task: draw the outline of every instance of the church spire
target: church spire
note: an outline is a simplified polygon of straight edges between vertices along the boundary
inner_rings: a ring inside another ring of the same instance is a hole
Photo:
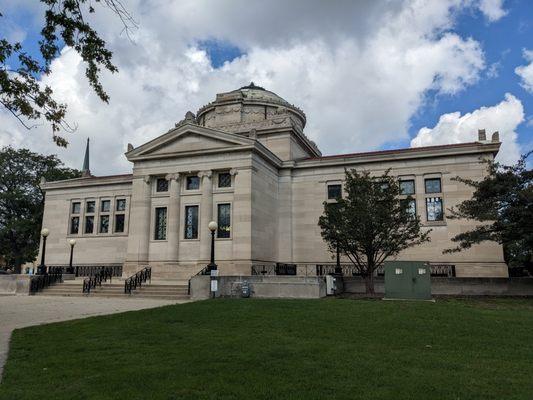
[[[87,142],[86,147],[84,159],[82,171],[82,177],[87,177],[91,176],[89,162],[89,138],[87,138]]]

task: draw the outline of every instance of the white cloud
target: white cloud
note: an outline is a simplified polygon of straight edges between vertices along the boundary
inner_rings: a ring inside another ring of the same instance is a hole
[[[501,148],[497,158],[501,162],[510,164],[516,161],[520,155],[520,149],[517,143],[517,136],[516,129],[524,120],[524,109],[521,101],[511,94],[507,93],[503,101],[493,106],[480,108],[472,112],[461,115],[460,111],[442,115],[436,125],[432,128],[425,127],[419,130],[417,136],[410,141],[412,147],[471,142],[478,140],[478,129],[485,129],[489,140],[494,130],[500,133]]]
[[[503,6],[504,0],[481,0],[479,4],[480,11],[483,13],[489,22],[495,22],[503,17],[507,14],[507,10],[504,10]]]
[[[472,2],[459,0],[439,1],[422,0],[357,2],[289,1],[251,2],[242,0],[230,2],[190,1],[135,1],[127,3],[140,25],[134,44],[118,34],[121,28],[117,19],[111,12],[99,12],[94,22],[114,52],[114,59],[119,68],[119,74],[103,74],[103,83],[111,98],[109,106],[102,103],[87,85],[83,65],[75,52],[66,49],[52,66],[52,74],[44,79],[54,88],[58,99],[69,103],[68,119],[78,124],[78,131],[69,137],[71,144],[67,150],[59,149],[52,144],[48,127],[44,125],[28,133],[11,117],[0,109],[0,144],[11,144],[48,153],[57,152],[70,166],[81,167],[85,137],[91,137],[93,172],[100,174],[127,171],[131,168],[122,156],[128,142],[138,145],[164,133],[189,110],[195,111],[204,104],[214,99],[216,93],[234,89],[252,81],[271,90],[305,110],[308,118],[307,133],[326,154],[376,149],[383,144],[408,139],[409,118],[423,106],[427,90],[455,95],[476,82],[485,66],[484,55],[479,43],[471,38],[464,38],[453,32],[455,19],[463,7],[471,7]],[[229,41],[247,53],[218,69],[213,68],[205,52],[194,46],[197,41],[211,38]]]
[[[529,50],[523,49],[523,57],[529,64],[515,68],[515,73],[521,77],[521,86],[529,92],[533,94],[533,50]]]

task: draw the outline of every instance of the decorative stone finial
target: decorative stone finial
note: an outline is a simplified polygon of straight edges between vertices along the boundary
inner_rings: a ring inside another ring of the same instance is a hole
[[[127,146],[127,150],[128,152],[134,150],[134,148],[132,144],[130,143],[128,143]]]
[[[42,185],[46,184],[46,179],[43,175],[40,179],[40,186],[44,186]]]
[[[185,118],[175,124],[175,127],[178,127],[185,124],[195,124],[197,125],[198,123],[194,114],[190,111],[189,111],[185,114]]]
[[[252,139],[257,139],[257,133],[256,129],[251,129],[249,134],[249,138]]]
[[[499,137],[499,133],[500,132],[496,131],[492,134],[492,142],[498,142],[500,141]]]
[[[479,129],[478,132],[478,140],[481,141],[486,141],[486,133],[485,129]]]

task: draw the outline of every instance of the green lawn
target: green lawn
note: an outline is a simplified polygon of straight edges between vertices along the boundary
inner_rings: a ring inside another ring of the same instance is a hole
[[[435,303],[374,301],[331,299],[321,300],[208,300],[207,301],[34,327],[15,331],[0,393],[0,399],[128,399],[395,399],[500,399],[533,399],[533,300],[448,300]]]

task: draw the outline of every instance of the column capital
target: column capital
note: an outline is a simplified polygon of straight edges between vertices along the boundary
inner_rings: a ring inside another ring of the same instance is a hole
[[[178,173],[170,173],[165,176],[165,178],[166,180],[171,181],[173,180],[178,181],[180,174]]]
[[[151,182],[151,176],[149,175],[144,175],[142,178],[145,183],[148,184]]]
[[[232,168],[231,170],[230,168],[229,174],[232,176],[234,176],[238,174],[238,170],[234,168]]]
[[[198,173],[198,177],[202,178],[203,177],[211,178],[212,176],[212,171],[210,170],[206,170],[202,171],[199,171]]]

